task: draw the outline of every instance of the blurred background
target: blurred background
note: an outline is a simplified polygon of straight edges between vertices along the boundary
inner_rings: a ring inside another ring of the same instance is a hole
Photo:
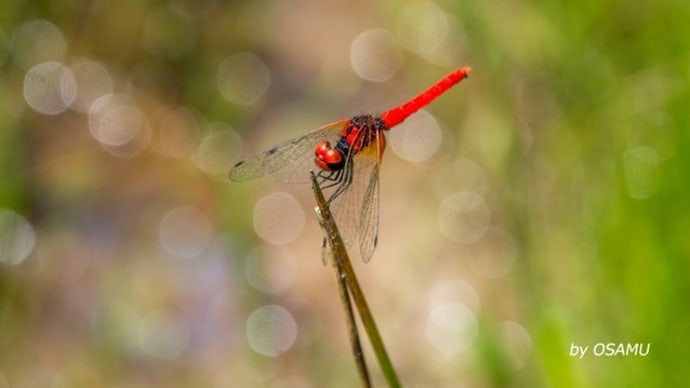
[[[320,262],[321,235],[309,186],[275,184],[269,179],[238,183],[227,180],[227,172],[235,161],[326,123],[359,114],[380,112],[415,95],[456,67],[472,65],[473,75],[388,134],[389,146],[382,165],[379,247],[368,265],[355,258],[355,267],[399,377],[405,386],[501,387],[505,386],[612,387],[681,386],[688,378],[690,339],[690,238],[690,185],[687,172],[690,161],[690,4],[680,0],[657,2],[587,1],[565,4],[524,1],[233,1],[5,1],[0,9],[0,387],[59,387],[88,386],[349,387],[358,385],[332,270]],[[648,346],[648,354],[594,355],[594,347],[609,343]],[[365,350],[376,386],[385,385],[366,339]],[[590,347],[584,357],[572,356],[573,345]]]

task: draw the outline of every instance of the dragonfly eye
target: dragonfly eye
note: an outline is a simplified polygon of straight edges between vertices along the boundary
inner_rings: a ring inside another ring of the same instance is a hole
[[[344,158],[342,154],[337,150],[331,147],[330,143],[324,140],[318,143],[315,148],[315,156],[316,154],[315,163],[322,169],[328,171],[336,171],[342,169],[344,165]]]

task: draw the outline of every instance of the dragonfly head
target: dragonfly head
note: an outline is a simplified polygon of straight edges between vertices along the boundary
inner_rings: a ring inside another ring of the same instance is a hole
[[[322,169],[326,171],[337,171],[342,169],[345,164],[345,158],[341,152],[331,146],[330,142],[323,140],[316,145],[315,150],[315,163]]]

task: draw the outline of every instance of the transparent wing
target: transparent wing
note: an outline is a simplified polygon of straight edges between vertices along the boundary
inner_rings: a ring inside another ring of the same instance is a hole
[[[376,146],[371,145],[354,156],[352,181],[348,189],[339,196],[335,198],[331,204],[331,209],[345,243],[349,248],[358,238],[361,257],[366,262],[371,258],[376,244],[378,232],[378,170],[379,160],[376,150]]]
[[[374,167],[366,190],[364,195],[359,217],[359,242],[360,252],[362,259],[365,263],[370,260],[376,247],[378,240],[379,212],[379,164],[377,163]]]
[[[247,159],[241,161],[234,165],[229,174],[230,179],[237,181],[249,180],[269,175],[279,181],[286,183],[306,183],[309,179],[309,171],[318,169],[314,161],[314,150],[317,143],[323,140],[330,141],[332,145],[337,142],[348,120],[343,120],[325,125],[299,137],[286,141]]]

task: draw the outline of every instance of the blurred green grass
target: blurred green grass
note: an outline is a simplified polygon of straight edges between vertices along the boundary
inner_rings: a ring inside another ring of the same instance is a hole
[[[228,385],[350,386],[358,381],[349,355],[330,271],[322,269],[318,256],[319,232],[305,196],[309,237],[295,244],[299,271],[295,284],[279,295],[253,289],[244,277],[245,256],[257,244],[250,211],[260,193],[285,187],[256,183],[241,185],[205,173],[195,166],[194,155],[173,159],[156,151],[156,142],[133,158],[119,158],[105,151],[90,135],[83,115],[70,111],[53,117],[36,113],[25,104],[22,87],[26,71],[12,60],[11,35],[24,20],[47,19],[61,30],[69,47],[67,57],[90,57],[106,65],[118,91],[134,91],[138,105],[150,116],[166,105],[192,108],[205,122],[222,121],[235,128],[247,142],[244,154],[268,144],[338,118],[402,101],[455,66],[472,65],[473,75],[429,108],[446,127],[442,155],[416,168],[388,153],[382,171],[382,240],[372,263],[358,267],[383,336],[404,384],[426,386],[681,386],[688,380],[690,309],[689,181],[686,173],[689,151],[690,6],[684,1],[634,3],[609,0],[567,4],[528,2],[436,2],[451,24],[448,52],[424,57],[404,49],[399,77],[382,84],[367,83],[354,77],[347,61],[351,42],[362,31],[379,27],[399,34],[397,21],[406,3],[239,2],[225,5],[211,1],[158,3],[5,1],[0,7],[0,108],[0,207],[24,215],[36,232],[36,247],[20,264],[0,266],[0,386]],[[517,259],[508,275],[490,279],[473,272],[463,245],[443,239],[428,214],[436,212],[440,199],[426,186],[464,172],[447,170],[456,158],[474,159],[487,176],[491,226],[507,231],[515,243]],[[447,279],[462,279],[473,286],[482,305],[477,314],[477,337],[464,352],[445,357],[425,342],[427,291]],[[204,211],[214,231],[210,250],[199,260],[171,259],[159,246],[158,222],[168,209],[191,204]],[[227,102],[218,94],[216,70],[222,59],[242,50],[257,54],[271,71],[271,86],[259,102],[244,106]],[[268,358],[254,352],[245,339],[245,320],[258,305],[286,304],[300,327],[297,343],[284,355]],[[651,343],[649,356],[570,357],[569,346],[608,343]],[[155,342],[142,322],[163,330],[189,332],[182,343]],[[505,321],[517,322],[526,330],[531,347],[511,344],[504,334]],[[155,11],[178,15],[179,24],[150,24]],[[418,216],[401,218],[400,208]]]

